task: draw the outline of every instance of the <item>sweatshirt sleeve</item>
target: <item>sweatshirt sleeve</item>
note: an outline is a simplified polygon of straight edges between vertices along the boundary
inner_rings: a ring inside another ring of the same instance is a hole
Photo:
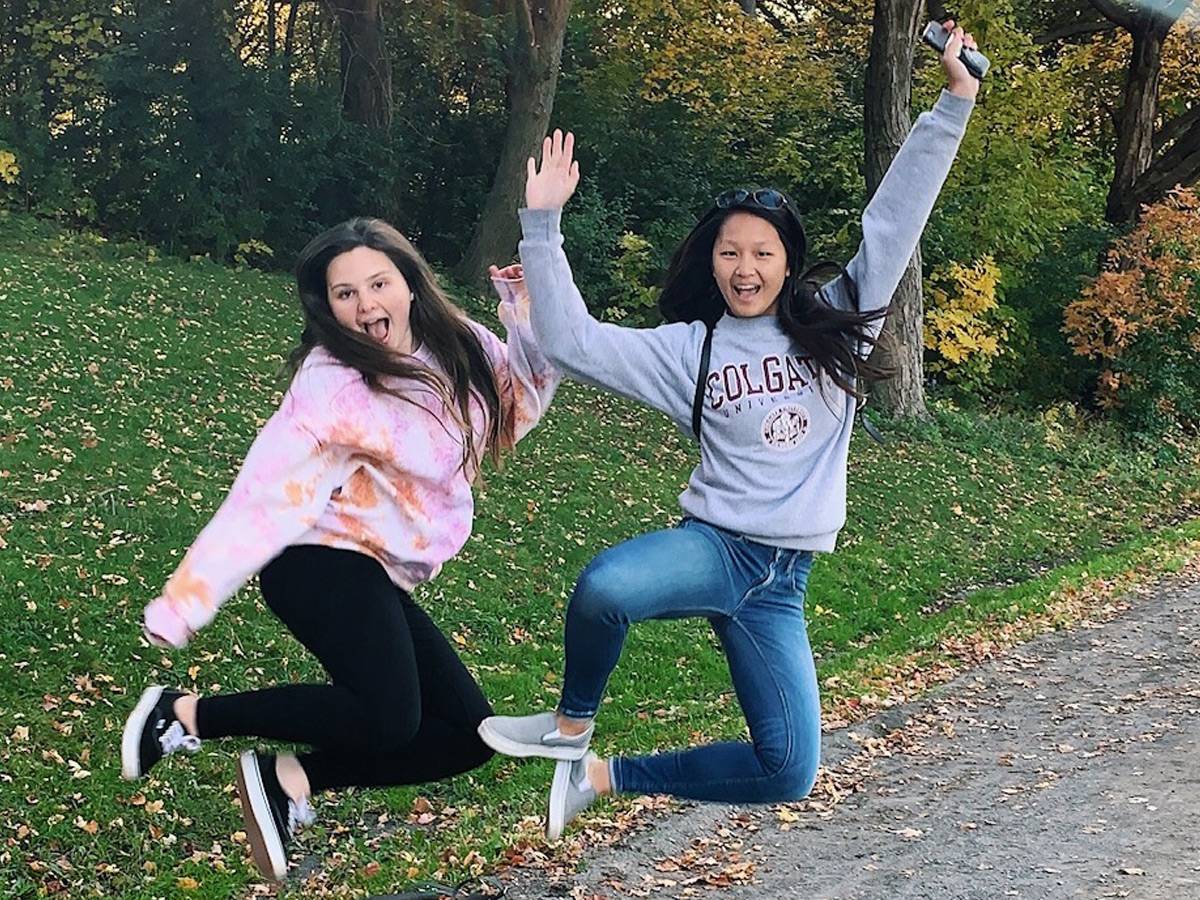
[[[887,307],[915,250],[956,155],[975,101],[943,91],[933,109],[920,115],[867,206],[862,217],[863,238],[858,250],[845,269],[858,290],[858,308],[864,312]],[[832,305],[845,309],[855,308],[842,275],[823,286],[822,293]],[[876,337],[884,322],[880,319],[872,323],[870,331]]]
[[[331,381],[344,380],[345,370],[331,364],[303,368],[286,394],[279,410],[270,418],[253,443],[228,496],[194,542],[158,597],[147,606],[143,615],[146,629],[177,647],[184,646],[190,637],[213,619],[219,607],[270,560],[312,527],[323,511],[341,475],[331,445],[324,439],[333,428],[330,419]]]
[[[561,380],[561,374],[539,347],[530,322],[530,303],[524,280],[492,282],[500,297],[497,314],[506,331],[506,340],[502,341],[484,326],[471,322],[493,365],[505,415],[513,422],[512,440],[514,444],[530,432],[546,412]]]
[[[563,237],[560,230],[561,210],[523,209],[519,212],[523,233],[520,254],[531,298],[531,321],[540,346],[551,361],[569,375],[662,411],[678,423],[689,422],[704,327],[702,323],[674,323],[647,329],[628,328],[596,321],[589,313],[575,283],[563,247]]]

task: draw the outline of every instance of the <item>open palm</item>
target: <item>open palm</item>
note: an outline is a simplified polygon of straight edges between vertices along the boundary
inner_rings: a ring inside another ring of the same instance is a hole
[[[532,209],[560,209],[573,194],[578,184],[580,176],[578,163],[573,160],[574,136],[570,131],[565,136],[561,130],[557,129],[543,140],[540,168],[532,156],[527,162],[526,207]]]

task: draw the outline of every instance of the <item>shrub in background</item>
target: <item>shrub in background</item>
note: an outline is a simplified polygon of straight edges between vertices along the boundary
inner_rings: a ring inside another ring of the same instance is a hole
[[[1177,189],[1161,202],[1145,208],[1142,219],[1132,232],[1116,241],[1108,253],[1105,269],[1065,311],[1064,331],[1075,353],[1102,363],[1097,390],[1099,401],[1136,434],[1155,438],[1174,433],[1195,434],[1200,431],[1200,198],[1193,190]]]

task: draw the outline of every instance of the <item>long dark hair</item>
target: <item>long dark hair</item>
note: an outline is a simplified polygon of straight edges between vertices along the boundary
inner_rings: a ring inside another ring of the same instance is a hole
[[[774,226],[785,248],[789,273],[781,290],[776,314],[784,331],[843,390],[861,400],[866,396],[859,385],[863,379],[890,378],[894,370],[889,365],[862,359],[856,349],[861,345],[872,347],[887,341],[870,333],[869,326],[886,315],[886,309],[859,313],[857,288],[843,266],[825,261],[806,268],[807,240],[802,221],[788,200],[778,210],[761,206],[749,196],[744,201],[724,207],[713,206],[703,216],[674,253],[659,300],[659,308],[666,321],[703,321],[712,327],[726,311],[726,305],[712,272],[712,251],[723,222],[733,213],[744,212],[760,217]],[[821,287],[840,273],[854,309],[848,310],[835,307],[821,295]]]
[[[371,388],[416,404],[412,398],[382,383],[381,376],[393,376],[421,383],[441,397],[463,434],[463,469],[475,469],[481,460],[470,418],[471,397],[476,397],[486,412],[485,445],[486,454],[498,463],[500,450],[513,443],[513,421],[506,415],[492,364],[463,312],[452,303],[438,285],[434,273],[415,247],[395,228],[377,218],[353,218],[316,236],[300,253],[294,273],[305,322],[299,345],[289,354],[288,365],[293,378],[310,351],[319,344],[343,364],[358,370]],[[412,294],[409,319],[413,340],[428,348],[445,372],[445,377],[338,323],[329,304],[326,271],[333,258],[359,247],[366,247],[385,253],[400,271]]]

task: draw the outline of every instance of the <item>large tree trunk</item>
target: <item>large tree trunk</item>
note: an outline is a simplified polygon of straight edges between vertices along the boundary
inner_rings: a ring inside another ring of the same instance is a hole
[[[910,100],[913,56],[923,5],[919,0],[875,0],[872,36],[865,86],[864,132],[865,142],[865,171],[868,195],[873,195],[911,128]],[[897,370],[895,376],[874,386],[872,392],[885,412],[894,417],[928,418],[924,392],[923,307],[921,253],[918,246],[894,295],[884,328],[890,348],[887,361]]]
[[[1106,218],[1117,225],[1136,219],[1141,204],[1157,201],[1178,183],[1188,184],[1200,177],[1200,127],[1176,128],[1179,122],[1169,123],[1156,135],[1159,81],[1162,65],[1162,48],[1167,35],[1189,7],[1195,5],[1193,0],[1166,0],[1151,7],[1131,6],[1123,0],[1089,0],[1093,9],[1108,21],[1130,32],[1133,46],[1123,94],[1114,159],[1114,175],[1106,203]],[[1170,146],[1161,155],[1155,156],[1166,144]]]
[[[347,120],[385,131],[390,125],[393,111],[391,69],[386,50],[380,0],[330,0],[331,7],[336,16],[340,30],[342,98],[343,114]]]
[[[1162,44],[1165,35],[1152,22],[1140,21],[1132,27],[1133,49],[1125,84],[1115,156],[1115,169],[1106,204],[1106,218],[1112,223],[1124,223],[1133,218],[1137,211],[1135,186],[1139,178],[1150,168],[1154,151],[1154,130],[1157,113]]]
[[[511,259],[519,239],[519,225],[515,211],[522,205],[527,158],[536,153],[550,123],[570,4],[570,0],[518,0],[515,4],[516,34],[508,56],[507,96],[508,100],[508,121],[495,178],[473,235],[454,273],[464,281],[473,283],[482,280],[489,264],[504,265]]]

